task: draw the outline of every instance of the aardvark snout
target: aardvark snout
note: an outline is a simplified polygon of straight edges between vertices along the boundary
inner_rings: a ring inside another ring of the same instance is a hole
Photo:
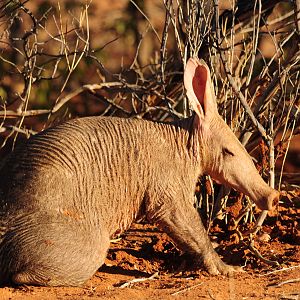
[[[263,197],[257,201],[259,202],[256,203],[260,209],[265,210],[271,210],[278,204],[279,200],[279,192],[273,189],[272,189],[270,193],[264,197]]]

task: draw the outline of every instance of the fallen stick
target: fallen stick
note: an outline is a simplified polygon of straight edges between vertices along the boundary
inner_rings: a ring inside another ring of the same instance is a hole
[[[149,277],[137,278],[131,280],[124,283],[117,288],[124,288],[129,287],[134,284],[136,283],[143,282],[149,280],[153,280],[157,278],[159,273],[157,272],[155,273]]]
[[[276,273],[286,271],[293,269],[298,268],[300,267],[300,265],[296,265],[298,266],[293,266],[280,269],[268,272],[269,273],[258,275],[261,277],[270,275]]]
[[[255,256],[265,263],[272,266],[280,266],[280,264],[276,261],[274,261],[267,259],[264,257],[262,255],[257,248],[253,245],[253,241],[252,241],[249,246],[250,250],[252,251]]]
[[[200,283],[186,288],[185,288],[171,294],[173,296],[177,295],[184,292],[188,291],[197,287],[203,284],[203,282]]]
[[[110,243],[117,243],[122,240],[121,236],[120,238],[112,239],[111,238]]]
[[[300,282],[300,278],[296,278],[294,279],[290,279],[276,284],[272,284],[272,286],[280,287],[281,286],[285,284],[293,283],[298,282]]]

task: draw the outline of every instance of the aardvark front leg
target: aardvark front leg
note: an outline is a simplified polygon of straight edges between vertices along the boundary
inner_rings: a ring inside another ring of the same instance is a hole
[[[227,275],[241,270],[241,268],[228,265],[223,262],[213,248],[202,222],[201,219],[196,210],[191,204],[184,203],[181,207],[175,207],[172,204],[172,208],[168,207],[168,209],[162,208],[165,212],[158,215],[161,215],[157,221],[170,236],[182,251],[192,254],[197,261],[201,262],[210,274],[215,275],[220,274]]]

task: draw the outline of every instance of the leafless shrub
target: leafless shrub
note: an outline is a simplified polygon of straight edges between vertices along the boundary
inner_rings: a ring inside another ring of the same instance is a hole
[[[30,136],[33,132],[23,127],[25,117],[40,115],[47,115],[48,118],[59,109],[62,104],[62,97],[66,91],[70,89],[71,77],[81,60],[89,52],[89,34],[88,5],[84,5],[77,16],[69,14],[67,19],[63,18],[64,13],[58,3],[56,14],[52,13],[53,8],[49,8],[38,19],[26,6],[26,1],[6,1],[0,9],[2,13],[0,18],[4,20],[1,24],[3,30],[0,39],[1,52],[0,57],[1,68],[3,73],[1,93],[2,99],[2,107],[0,114],[2,121],[1,129],[6,135],[1,147],[3,147],[9,138],[16,139],[20,132]],[[50,100],[42,99],[45,95],[41,95],[42,85],[51,85],[51,94],[47,95]],[[48,107],[43,109],[32,107],[35,102]],[[47,28],[49,20],[53,23],[55,30]]]

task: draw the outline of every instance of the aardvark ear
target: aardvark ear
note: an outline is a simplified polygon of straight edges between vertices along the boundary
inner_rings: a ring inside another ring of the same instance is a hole
[[[210,76],[210,72],[208,67],[204,61],[195,57],[189,59],[186,66],[184,73],[184,84],[187,91],[187,96],[192,106],[200,120],[218,113],[212,85]]]

